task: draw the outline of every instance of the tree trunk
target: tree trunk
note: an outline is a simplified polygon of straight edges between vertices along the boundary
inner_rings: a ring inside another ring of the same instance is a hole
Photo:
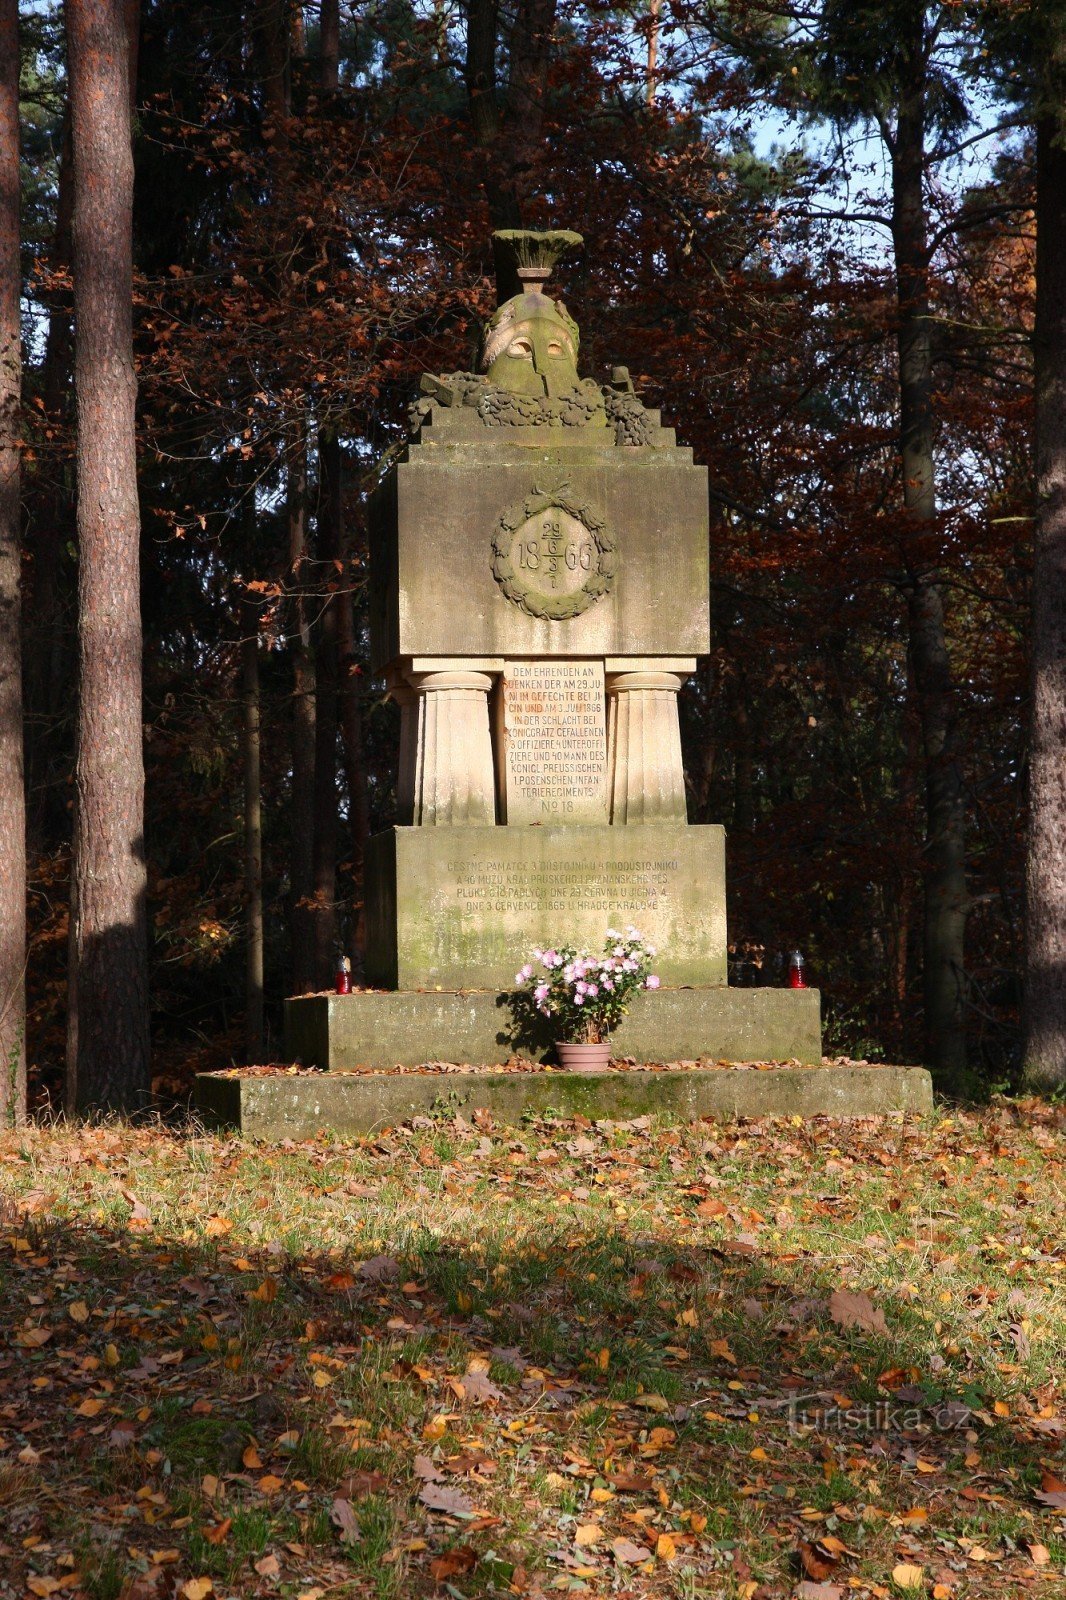
[[[369,837],[369,801],[363,735],[362,685],[363,681],[355,624],[354,597],[352,591],[354,565],[350,550],[345,565],[343,590],[337,595],[340,660],[339,665],[339,715],[344,766],[349,802],[349,824],[353,857],[353,889],[356,902],[353,939],[356,954],[361,958],[365,950],[365,905],[363,867],[366,844]]]
[[[338,823],[337,758],[338,711],[338,621],[337,590],[339,579],[341,526],[339,444],[334,433],[324,433],[319,438],[319,499],[317,548],[319,583],[315,673],[316,680],[312,945],[314,986],[323,988],[330,979],[336,954],[336,868]]]
[[[264,940],[260,744],[259,606],[248,596],[241,605],[242,719],[244,806],[246,942],[246,988],[245,1053],[247,1062],[254,1064],[263,1060],[264,1038]]]
[[[272,123],[277,133],[283,132],[280,126],[288,119],[290,107],[290,84],[288,0],[256,0],[254,19],[254,42],[257,58],[257,75],[263,91],[263,108],[266,119]]]
[[[340,28],[340,11],[339,0],[320,0],[320,62],[319,79],[321,88],[328,92],[335,92],[339,85]]]
[[[970,1087],[966,1058],[964,940],[968,905],[965,856],[965,805],[957,748],[955,697],[946,640],[942,591],[936,568],[936,514],[933,439],[931,322],[928,301],[928,255],[924,176],[926,116],[924,5],[915,4],[906,83],[902,84],[893,150],[893,238],[897,284],[901,446],[910,658],[922,732],[926,796],[925,891],[923,946],[926,1056],[941,1091],[960,1094]]]
[[[660,0],[649,0],[649,26],[647,50],[646,81],[646,102],[650,107],[654,104],[657,87],[657,69],[660,27]]]
[[[294,440],[288,474],[288,516],[290,571],[296,589],[290,646],[293,676],[291,730],[290,902],[291,982],[293,993],[307,993],[313,986],[314,973],[312,958],[313,933],[312,908],[314,891],[313,865],[316,722],[315,673],[308,600],[304,590],[309,581],[307,533],[307,431],[301,422]]]
[[[32,563],[24,626],[28,835],[33,856],[45,831],[50,796],[66,774],[57,772],[54,730],[62,711],[63,686],[73,667],[70,658],[72,635],[65,616],[66,587],[74,582],[66,554],[73,518],[73,498],[65,452],[60,450],[39,469],[36,514],[27,534]],[[43,364],[42,395],[45,416],[60,430],[68,422],[73,349],[71,305],[66,291],[53,290]],[[55,227],[49,261],[54,272],[68,271],[71,265],[74,176],[69,101],[63,118],[58,177]]]
[[[1066,1085],[1066,149],[1062,141],[1062,118],[1050,104],[1037,125],[1037,286],[1034,334],[1036,415],[1036,543],[1032,590],[1032,695],[1027,876],[1025,1077],[1031,1087],[1046,1091]],[[1065,62],[1058,71],[1066,82]]]
[[[0,842],[0,1048],[0,1125],[9,1127],[24,1121],[26,1109],[25,986],[26,942],[26,835],[21,674],[20,406],[21,402],[19,65],[18,0],[0,0]]]
[[[133,172],[130,111],[128,6],[121,0],[67,0],[65,10],[75,166],[74,238],[79,576],[79,700],[71,893],[67,1104],[72,1109],[95,1107],[131,1110],[143,1105],[150,1089],[143,788],[139,523],[135,427],[136,382],[132,346],[132,218]]]

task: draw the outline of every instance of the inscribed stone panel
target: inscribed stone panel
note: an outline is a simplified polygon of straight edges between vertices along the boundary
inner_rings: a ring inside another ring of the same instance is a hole
[[[497,753],[501,792],[501,815],[508,825],[556,822],[575,824],[606,822],[606,737],[603,661],[507,661],[502,677],[498,723],[500,746]]]

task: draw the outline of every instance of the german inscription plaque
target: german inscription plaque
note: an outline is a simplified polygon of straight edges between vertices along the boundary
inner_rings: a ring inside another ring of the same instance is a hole
[[[508,825],[561,822],[574,824],[606,822],[606,744],[604,670],[602,661],[546,661],[506,662],[501,683],[498,726],[502,748],[498,754],[502,816]]]

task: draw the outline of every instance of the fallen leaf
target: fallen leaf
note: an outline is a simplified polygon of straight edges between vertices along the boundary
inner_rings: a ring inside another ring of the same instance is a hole
[[[91,1418],[96,1416],[104,1409],[105,1401],[99,1398],[87,1397],[76,1409],[76,1414]]]
[[[40,1348],[52,1337],[53,1329],[46,1327],[39,1326],[26,1328],[20,1331],[17,1341],[21,1346],[28,1348]]]
[[[283,1479],[273,1474],[266,1474],[256,1482],[256,1486],[261,1494],[269,1496],[278,1492],[283,1487]]]
[[[579,1548],[586,1548],[601,1542],[603,1535],[603,1530],[599,1523],[586,1523],[577,1525],[575,1532],[574,1541]]]
[[[250,1445],[243,1450],[242,1461],[245,1468],[251,1470],[262,1468],[263,1462],[255,1445]]]
[[[1042,1473],[1041,1489],[1034,1492],[1034,1497],[1043,1504],[1053,1509],[1061,1510],[1066,1509],[1066,1483],[1047,1470]]]
[[[331,1520],[340,1531],[341,1541],[346,1544],[356,1544],[360,1538],[360,1530],[358,1520],[349,1501],[340,1495],[333,1499],[331,1510]]]
[[[1028,1548],[1030,1557],[1034,1564],[1038,1566],[1043,1566],[1048,1564],[1050,1560],[1050,1553],[1047,1547],[1042,1544],[1036,1543],[1029,1543]]]
[[[276,1577],[280,1575],[280,1566],[277,1556],[271,1553],[261,1558],[254,1563],[255,1570],[261,1577]]]
[[[184,1600],[204,1600],[214,1592],[213,1580],[209,1577],[203,1576],[187,1580],[183,1585],[180,1592],[184,1596]]]
[[[808,1577],[819,1583],[829,1577],[840,1562],[839,1555],[817,1543],[809,1543],[801,1541],[798,1547],[798,1552],[801,1565]]]
[[[658,1537],[655,1549],[655,1554],[658,1559],[668,1562],[674,1561],[677,1555],[677,1547],[674,1539],[669,1533],[661,1533]]]
[[[875,1307],[868,1294],[836,1289],[829,1299],[829,1310],[832,1320],[844,1329],[855,1328],[868,1332],[889,1333],[882,1309]]]
[[[661,1395],[650,1393],[639,1395],[629,1403],[639,1408],[659,1413],[666,1412],[671,1409],[670,1403]]]
[[[900,1563],[893,1568],[892,1575],[892,1580],[901,1590],[918,1590],[922,1588],[924,1583],[924,1567],[910,1563]]]
[[[458,1546],[444,1552],[430,1562],[429,1571],[434,1580],[439,1583],[471,1571],[477,1563],[477,1553],[468,1546]]]
[[[622,1564],[639,1564],[652,1558],[650,1549],[636,1544],[627,1538],[619,1537],[612,1542],[611,1549],[616,1561]]]
[[[799,1583],[795,1591],[796,1600],[842,1600],[844,1592],[842,1585],[824,1582],[814,1582],[805,1579]]]
[[[232,1518],[226,1517],[225,1519],[204,1531],[204,1538],[214,1546],[221,1546],[229,1535],[232,1527]]]
[[[639,1493],[649,1491],[653,1486],[653,1478],[632,1473],[607,1474],[607,1480],[617,1491]]]
[[[83,1325],[89,1320],[90,1314],[89,1308],[84,1300],[77,1300],[68,1307],[68,1315],[72,1321],[79,1325]]]
[[[460,1489],[428,1482],[419,1492],[418,1499],[431,1510],[462,1516],[473,1515],[473,1505],[469,1498]]]
[[[394,1257],[387,1255],[379,1255],[362,1262],[358,1269],[358,1276],[368,1282],[377,1283],[394,1280],[400,1276],[400,1269],[398,1261]]]

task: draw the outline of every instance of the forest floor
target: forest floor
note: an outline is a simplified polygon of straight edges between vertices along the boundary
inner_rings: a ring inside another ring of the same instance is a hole
[[[0,1135],[0,1595],[139,1600],[584,1594],[748,1599],[1066,1594],[1066,1111],[1028,1102],[930,1119],[694,1126],[537,1120],[512,1130],[452,1115],[357,1142],[260,1147],[188,1129],[56,1126]]]

